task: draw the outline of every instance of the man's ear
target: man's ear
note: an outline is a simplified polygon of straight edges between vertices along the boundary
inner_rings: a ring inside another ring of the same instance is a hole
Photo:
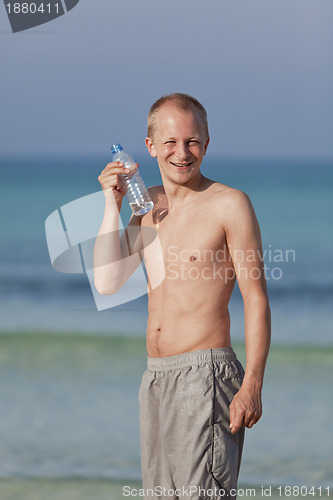
[[[204,147],[204,155],[206,155],[206,150],[207,152],[208,145],[210,141],[210,137],[208,135],[208,139],[207,137]]]
[[[157,155],[155,151],[155,148],[153,143],[151,139],[152,138],[146,137],[145,142],[147,148],[149,152],[152,157],[156,157]]]

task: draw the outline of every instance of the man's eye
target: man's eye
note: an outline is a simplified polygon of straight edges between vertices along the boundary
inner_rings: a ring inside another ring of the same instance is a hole
[[[164,144],[173,144],[176,142],[174,141],[168,141]]]
[[[189,141],[190,144],[199,144],[199,141],[193,140]]]

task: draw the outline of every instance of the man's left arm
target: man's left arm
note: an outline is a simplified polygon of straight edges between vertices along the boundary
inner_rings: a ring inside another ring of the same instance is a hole
[[[245,327],[246,366],[244,379],[241,388],[235,396],[230,406],[230,428],[232,433],[236,433],[241,427],[251,427],[260,419],[262,412],[261,394],[266,363],[270,345],[271,331],[270,310],[265,275],[260,229],[253,207],[247,195],[241,191],[233,190],[228,203],[226,235],[228,248],[232,259],[238,283],[244,303]]]

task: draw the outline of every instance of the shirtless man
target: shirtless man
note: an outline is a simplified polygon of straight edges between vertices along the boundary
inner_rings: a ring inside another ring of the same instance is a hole
[[[144,374],[139,392],[142,471],[145,498],[204,498],[215,499],[235,497],[245,427],[251,428],[262,415],[261,393],[265,366],[270,343],[270,312],[264,273],[260,229],[250,201],[245,193],[206,178],[201,172],[201,164],[209,143],[209,137],[206,112],[198,101],[184,94],[172,94],[158,100],[149,111],[146,144],[150,155],[157,158],[163,184],[148,188],[155,208],[142,217],[132,216],[126,232],[119,239],[118,232],[119,212],[124,194],[118,176],[123,170],[123,165],[116,162],[108,164],[99,177],[106,201],[105,215],[94,249],[95,285],[101,294],[115,293],[139,263],[137,253],[143,250],[148,279],[148,317],[147,334],[148,368]],[[237,278],[244,303],[246,354],[246,374],[231,347],[228,304]],[[152,251],[154,245],[144,239],[148,229],[156,231],[161,251]],[[163,269],[164,279],[157,279]]]

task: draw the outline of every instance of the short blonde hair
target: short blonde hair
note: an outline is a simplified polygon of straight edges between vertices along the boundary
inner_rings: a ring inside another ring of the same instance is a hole
[[[158,111],[164,104],[171,103],[175,104],[175,106],[184,111],[190,111],[194,108],[199,112],[202,122],[206,139],[209,137],[208,123],[207,118],[207,113],[205,109],[201,103],[196,99],[188,94],[180,93],[172,93],[163,96],[156,101],[151,107],[148,114],[147,129],[147,136],[152,139],[153,137],[155,127],[156,117]]]

